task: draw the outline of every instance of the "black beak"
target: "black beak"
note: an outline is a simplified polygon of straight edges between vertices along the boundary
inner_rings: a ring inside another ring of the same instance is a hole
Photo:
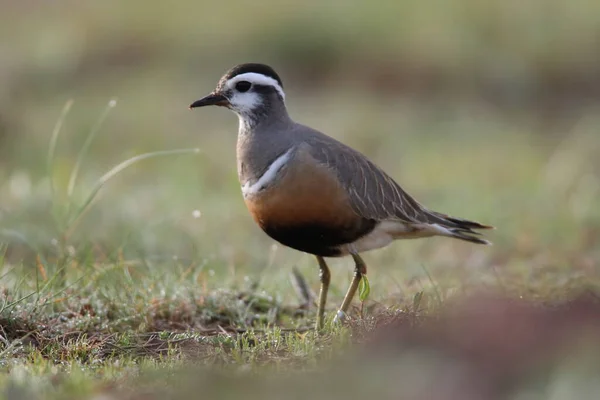
[[[223,95],[219,93],[211,93],[203,98],[192,103],[189,107],[190,109],[195,108],[214,105],[221,106],[229,106],[229,102],[227,98]]]

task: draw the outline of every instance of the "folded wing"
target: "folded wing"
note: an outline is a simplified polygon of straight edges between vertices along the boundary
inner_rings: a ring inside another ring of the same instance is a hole
[[[425,224],[438,225],[448,230],[450,236],[477,243],[487,244],[488,242],[475,236],[480,234],[474,230],[481,229],[492,229],[493,227],[481,224],[477,222],[456,218],[440,213],[429,210],[418,202],[400,187],[393,179],[361,153],[325,135],[317,134],[309,138],[313,157],[333,170],[337,175],[342,185],[347,191],[353,210],[362,217],[382,221],[396,220],[411,224]]]

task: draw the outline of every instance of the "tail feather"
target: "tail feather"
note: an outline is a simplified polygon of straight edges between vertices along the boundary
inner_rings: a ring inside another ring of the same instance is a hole
[[[473,221],[451,217],[447,215],[435,212],[431,212],[431,214],[437,221],[435,222],[443,228],[445,236],[451,237],[478,244],[491,245],[491,243],[487,240],[477,237],[482,235],[482,233],[475,230],[492,229],[496,229],[492,226],[483,224]]]
[[[447,236],[454,238],[478,244],[491,245],[491,242],[487,240],[474,236],[475,235],[481,235],[481,233],[476,232],[457,229],[452,229],[447,229],[451,234]]]
[[[495,229],[495,227],[489,225],[485,225],[477,222],[463,219],[456,218],[448,216],[443,216],[444,219],[458,225],[462,228],[477,229],[484,229],[488,230],[491,229]]]

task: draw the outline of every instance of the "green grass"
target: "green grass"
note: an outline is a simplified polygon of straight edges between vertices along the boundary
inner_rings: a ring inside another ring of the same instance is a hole
[[[246,2],[157,4],[126,2],[3,5],[0,21],[0,226],[0,392],[7,398],[198,398],[281,398],[282,391],[298,394],[311,390],[314,398],[367,397],[412,398],[437,388],[451,394],[452,382],[478,382],[496,375],[469,375],[485,362],[461,355],[465,344],[429,322],[455,317],[461,327],[450,330],[469,343],[495,348],[492,334],[472,322],[482,320],[509,338],[512,331],[537,332],[538,342],[565,327],[578,327],[595,320],[577,307],[563,319],[550,312],[580,293],[597,293],[600,261],[600,169],[599,104],[594,99],[600,61],[595,50],[599,29],[598,6],[588,2],[533,1],[528,4],[463,0],[454,2],[385,2],[373,8],[364,3],[262,2],[259,13]],[[325,332],[319,336],[310,330],[316,312],[300,307],[304,300],[294,289],[294,279],[303,279],[317,293],[318,273],[315,258],[274,244],[251,220],[241,198],[235,163],[236,118],[221,108],[189,112],[188,103],[211,91],[221,73],[235,63],[252,60],[272,63],[283,77],[291,116],[365,152],[429,208],[497,226],[488,236],[495,246],[483,247],[442,238],[401,242],[364,255],[369,268],[369,297],[363,304],[356,298],[348,327],[329,323],[352,277],[351,259],[331,260],[332,277]],[[554,354],[555,344],[542,351],[547,359],[517,375],[497,375],[514,384],[501,398],[571,398],[593,393],[598,354],[583,335],[562,338],[572,347],[562,356]],[[481,291],[529,302],[551,314],[524,326],[516,314],[476,297]],[[403,346],[390,360],[369,347],[381,326],[398,322]],[[485,309],[475,317],[454,303],[462,300]],[[528,365],[525,359],[508,358],[490,364]],[[517,352],[535,360],[535,342]],[[197,149],[197,154],[170,154],[175,149]],[[511,337],[499,353],[510,354]],[[291,277],[295,267],[302,278]]]
[[[363,305],[356,301],[351,328],[330,326],[320,337],[310,330],[315,312],[302,310],[290,274],[295,266],[316,292],[318,286],[316,260],[274,244],[251,223],[237,192],[233,158],[221,160],[206,150],[194,157],[184,156],[146,162],[114,177],[96,200],[93,188],[102,170],[110,170],[109,164],[94,168],[100,159],[88,158],[70,197],[65,195],[70,169],[52,171],[57,187],[49,191],[45,178],[22,193],[14,173],[3,189],[6,211],[4,215],[1,275],[3,305],[0,312],[4,388],[27,398],[78,398],[103,393],[125,398],[147,392],[158,396],[185,381],[181,396],[192,395],[195,379],[183,371],[193,367],[216,396],[227,394],[227,376],[236,376],[238,369],[263,377],[269,371],[286,374],[299,370],[311,375],[350,352],[391,315],[414,315],[417,319],[438,313],[451,300],[484,288],[544,304],[565,301],[578,291],[598,288],[598,244],[599,222],[596,159],[595,117],[590,115],[559,140],[526,132],[498,114],[489,113],[483,118],[472,117],[469,104],[441,111],[436,105],[398,103],[402,119],[386,107],[377,118],[372,109],[351,117],[344,112],[355,107],[347,100],[338,102],[339,117],[332,113],[322,124],[334,122],[343,139],[368,152],[431,207],[498,226],[490,235],[494,247],[483,247],[442,239],[403,242],[365,256],[369,266],[370,298]],[[350,260],[332,260],[333,283],[329,303],[329,321],[351,278]],[[71,201],[73,210],[91,204],[72,234],[59,236],[54,209],[66,210]],[[363,121],[381,120],[379,136],[363,138],[355,124]],[[66,134],[60,136],[49,164],[59,165]],[[96,139],[112,135],[110,117]],[[195,139],[194,144],[218,143],[212,135]],[[210,120],[210,115],[189,114],[189,119]],[[236,385],[245,385],[245,377],[235,378]],[[395,134],[394,123],[400,124],[402,134]]]

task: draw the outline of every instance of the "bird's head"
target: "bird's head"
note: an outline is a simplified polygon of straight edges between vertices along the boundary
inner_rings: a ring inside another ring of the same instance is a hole
[[[215,90],[203,98],[192,103],[189,108],[194,108],[215,105],[229,108],[239,116],[241,122],[248,125],[254,125],[262,120],[275,117],[287,116],[285,105],[285,96],[281,79],[275,71],[267,65],[254,63],[248,63],[236,66],[227,72],[219,81]]]

